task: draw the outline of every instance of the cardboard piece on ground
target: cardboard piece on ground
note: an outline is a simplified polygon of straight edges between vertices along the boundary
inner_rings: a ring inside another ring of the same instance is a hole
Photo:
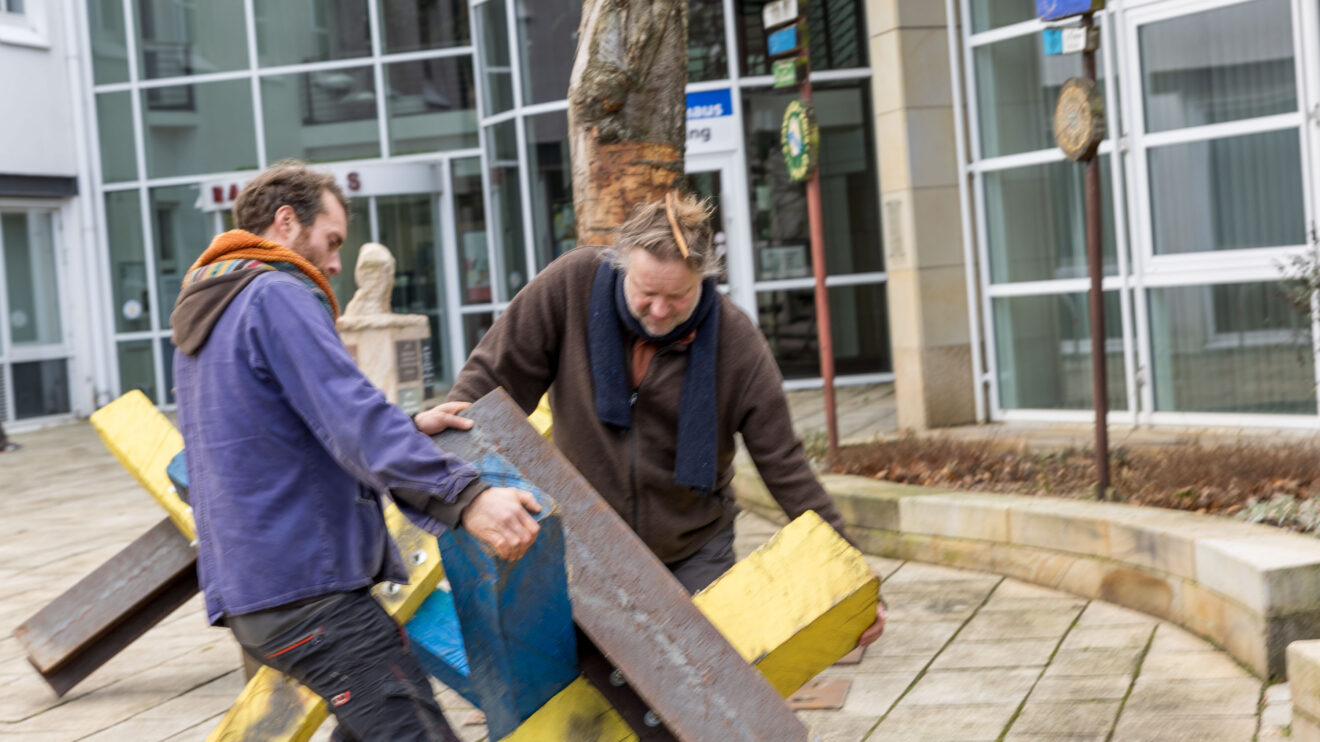
[[[842,708],[852,683],[852,679],[844,678],[814,678],[787,699],[790,707],[796,711],[801,710],[829,710]]]

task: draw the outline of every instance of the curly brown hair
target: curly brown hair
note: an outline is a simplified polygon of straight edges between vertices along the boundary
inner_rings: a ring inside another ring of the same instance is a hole
[[[256,234],[262,233],[273,223],[276,211],[283,205],[288,205],[293,209],[300,224],[309,227],[323,210],[323,192],[330,192],[348,213],[349,201],[331,174],[312,171],[301,160],[285,159],[274,164],[247,183],[238,196],[232,210],[235,227]]]

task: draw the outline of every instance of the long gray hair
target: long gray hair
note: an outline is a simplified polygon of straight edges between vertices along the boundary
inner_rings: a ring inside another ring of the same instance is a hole
[[[639,204],[617,232],[615,247],[610,253],[610,260],[618,268],[626,270],[629,252],[634,249],[643,249],[660,261],[682,260],[689,269],[705,277],[718,275],[722,269],[722,259],[715,253],[711,225],[712,207],[710,201],[693,195],[680,195],[668,202],[663,200]],[[687,256],[683,255],[676,238],[676,231],[682,235],[687,248]]]

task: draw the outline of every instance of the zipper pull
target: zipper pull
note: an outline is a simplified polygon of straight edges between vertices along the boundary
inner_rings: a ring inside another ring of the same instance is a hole
[[[638,398],[638,392],[634,391],[630,396],[629,402],[630,408],[634,407],[636,402]]]

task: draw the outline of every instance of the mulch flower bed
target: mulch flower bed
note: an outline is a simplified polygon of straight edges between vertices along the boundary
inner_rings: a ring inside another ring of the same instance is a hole
[[[1320,535],[1320,460],[1320,445],[1313,443],[1266,444],[1245,442],[1231,445],[1200,445],[1117,447],[1111,450],[1111,489],[1106,500],[1229,516]],[[844,448],[824,468],[830,471],[910,484],[991,492],[1096,499],[1094,452],[1086,448],[1043,450],[1020,443],[994,440],[912,435]],[[809,453],[822,453],[817,446],[809,446]]]

